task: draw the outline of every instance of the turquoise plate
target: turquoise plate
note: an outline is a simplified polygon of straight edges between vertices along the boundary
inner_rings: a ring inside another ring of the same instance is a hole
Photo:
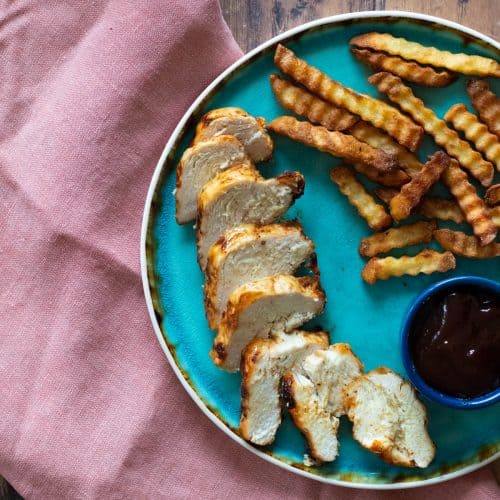
[[[368,12],[332,17],[308,24],[283,34],[257,48],[228,69],[203,92],[183,118],[167,144],[154,175],[147,200],[142,235],[142,264],[145,292],[153,324],[168,359],[185,388],[207,416],[241,445],[273,463],[315,479],[344,486],[376,488],[401,488],[439,482],[475,469],[500,455],[500,405],[474,411],[454,410],[425,401],[429,411],[429,431],[438,448],[432,465],[424,469],[410,469],[388,465],[361,447],[352,437],[350,423],[343,416],[340,431],[340,455],[334,463],[308,468],[302,464],[307,445],[286,415],[273,446],[256,449],[238,436],[240,374],[227,374],[215,367],[208,356],[214,334],[208,329],[204,314],[202,289],[203,277],[196,260],[195,232],[192,225],[178,226],[174,218],[175,165],[192,138],[196,121],[209,109],[225,106],[236,106],[269,120],[286,112],[276,103],[269,85],[269,75],[274,72],[273,51],[279,40],[306,60],[353,89],[379,97],[375,88],[367,83],[369,71],[349,53],[348,41],[352,36],[369,31],[384,31],[442,49],[499,58],[500,45],[483,35],[453,23],[426,16],[396,12]],[[312,323],[329,330],[332,342],[349,342],[368,370],[384,364],[405,376],[400,353],[399,332],[403,316],[413,298],[428,285],[443,278],[443,274],[392,279],[369,286],[359,276],[365,261],[358,254],[359,240],[371,231],[329,180],[329,168],[340,160],[280,137],[275,137],[275,153],[272,161],[257,166],[265,176],[273,176],[285,170],[300,170],[306,177],[305,193],[286,214],[286,219],[297,218],[302,222],[306,234],[315,241],[322,283],[329,299],[324,314]],[[415,87],[415,92],[441,116],[455,102],[470,103],[464,90],[466,78],[462,77],[448,88],[433,90]],[[475,261],[458,258],[456,270],[446,276],[469,274],[500,279],[500,259]],[[419,153],[423,161],[437,147],[427,138]],[[500,92],[499,81],[490,81],[496,92]],[[420,249],[415,247],[404,251],[415,253]]]

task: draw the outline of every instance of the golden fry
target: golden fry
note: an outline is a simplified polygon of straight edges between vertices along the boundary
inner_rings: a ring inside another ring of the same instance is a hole
[[[500,206],[497,206],[490,208],[489,211],[491,218],[493,222],[497,228],[500,228]]]
[[[333,80],[316,68],[309,65],[304,61],[296,57],[294,53],[279,43],[275,53],[274,62],[280,70],[325,100],[337,106],[342,107],[381,128],[385,130],[402,145],[414,152],[419,146],[423,136],[423,130],[409,118],[405,116],[395,108],[382,101],[366,95],[358,93]]]
[[[500,256],[500,243],[491,242],[483,247],[476,236],[469,236],[459,231],[454,231],[447,229],[434,230],[434,237],[444,249],[452,252],[457,255],[472,258],[490,258]]]
[[[439,119],[430,108],[426,108],[422,100],[414,96],[412,90],[403,83],[401,79],[389,73],[378,73],[371,76],[368,81],[376,85],[379,91],[387,95],[390,100],[398,104],[403,110],[411,115],[415,121],[421,124],[427,133],[433,136],[436,143],[445,148],[449,155],[453,156],[479,180],[483,186],[489,186],[492,182],[494,170],[493,165],[483,159],[480,153],[472,149],[468,142],[461,140],[456,131],[448,128],[443,120]]]
[[[381,52],[375,52],[365,49],[351,48],[351,51],[356,58],[369,66],[376,71],[387,71],[407,81],[429,87],[444,87],[456,80],[457,74],[444,70],[437,70],[428,66],[424,66],[412,61],[408,61],[397,56],[390,56]]]
[[[467,174],[461,170],[456,161],[453,161],[443,173],[442,178],[444,182],[448,187],[458,203],[468,223],[472,226],[474,234],[478,237],[483,246],[492,242],[495,238],[497,233],[497,229],[484,202],[478,195],[473,185],[468,181]]]
[[[353,172],[348,168],[344,166],[332,168],[330,174],[331,180],[338,185],[339,189],[348,199],[351,204],[356,208],[358,212],[367,222],[370,228],[377,230],[381,230],[386,228],[391,225],[392,220],[383,207],[375,202],[372,196],[366,191],[364,187],[356,178]]]
[[[305,117],[312,122],[323,126],[332,131],[339,131],[347,129],[357,122],[360,119],[346,110],[335,106],[323,100],[311,93],[276,75],[271,75],[270,79],[272,89],[277,99],[282,106],[298,115]]]
[[[290,116],[282,116],[275,119],[268,125],[268,129],[274,132],[288,137],[291,139],[341,158],[345,158],[349,161],[362,162],[382,172],[386,172],[398,166],[397,161],[394,155],[390,155],[382,150],[374,148],[366,144],[359,141],[352,136],[335,131],[329,131],[325,127],[312,125],[309,121],[300,121]]]
[[[500,203],[500,184],[496,184],[489,187],[485,194],[485,200],[488,205],[491,206],[499,205]]]
[[[370,124],[361,120],[346,131],[359,140],[368,144],[373,147],[381,149],[396,156],[401,167],[411,176],[420,171],[423,165],[414,154],[410,152],[405,148],[392,139],[389,135]]]
[[[496,135],[489,132],[487,126],[480,122],[476,116],[468,111],[464,104],[456,104],[450,108],[444,117],[446,121],[450,122],[456,130],[464,132],[465,137],[475,145],[477,150],[484,153],[485,158],[495,164],[497,170],[500,170],[500,143]]]
[[[410,214],[411,210],[418,204],[422,197],[439,178],[444,170],[449,166],[451,158],[440,150],[430,157],[428,161],[420,172],[413,177],[411,181],[403,186],[400,191],[390,202],[390,212],[393,219],[397,221],[407,218]]]
[[[451,252],[440,253],[432,250],[427,249],[413,257],[409,256],[403,256],[399,258],[390,257],[380,258],[374,257],[369,260],[362,272],[362,277],[367,283],[371,284],[375,283],[378,279],[385,280],[393,276],[398,277],[406,274],[414,276],[418,275],[419,273],[430,274],[434,272],[445,272],[455,268],[456,264],[455,258]]]
[[[459,206],[454,200],[430,196],[424,196],[418,205],[415,207],[415,211],[431,219],[437,219],[445,221],[450,220],[456,223],[462,223],[465,219]],[[375,195],[389,206],[391,199],[398,194],[398,190],[387,188],[375,188]]]
[[[465,220],[462,212],[458,204],[453,200],[435,197],[425,196],[423,198],[417,207],[417,212],[427,217],[433,219],[439,219],[445,221],[450,220],[456,223],[461,223]]]
[[[356,36],[350,40],[350,44],[358,47],[385,52],[391,55],[396,55],[410,61],[415,61],[424,65],[429,65],[440,68],[445,68],[452,71],[469,75],[490,76],[500,77],[500,65],[493,59],[475,55],[468,55],[461,53],[452,53],[448,51],[443,51],[431,46],[426,46],[401,38],[397,38],[387,33],[379,33],[373,32]]]
[[[357,172],[364,175],[372,181],[385,186],[393,187],[397,187],[401,186],[410,180],[410,177],[401,169],[393,169],[387,172],[381,172],[370,167],[362,163],[357,162],[353,162],[352,165]]]
[[[411,224],[404,225],[396,228],[391,228],[382,233],[377,233],[361,240],[359,251],[360,255],[364,257],[372,257],[378,254],[387,252],[392,249],[397,248],[401,248],[420,243],[427,243],[431,241],[433,232],[437,227],[435,221],[422,221]]]
[[[488,83],[483,80],[472,80],[467,83],[467,90],[473,106],[477,110],[482,121],[487,125],[488,129],[500,139],[500,99],[492,92]]]

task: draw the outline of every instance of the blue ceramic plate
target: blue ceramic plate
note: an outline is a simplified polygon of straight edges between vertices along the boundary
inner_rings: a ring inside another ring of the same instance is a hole
[[[499,58],[500,46],[483,35],[449,22],[426,16],[402,13],[367,12],[327,18],[292,30],[264,44],[233,65],[207,88],[188,111],[167,144],[154,175],[146,204],[142,240],[142,267],[146,297],[155,330],[169,361],[186,389],[207,416],[241,445],[269,461],[293,471],[322,481],[354,487],[401,488],[438,482],[462,474],[490,461],[500,454],[500,405],[475,411],[453,410],[425,400],[429,413],[429,431],[438,448],[432,465],[424,469],[409,469],[387,465],[352,439],[350,423],[343,416],[340,431],[340,455],[335,462],[318,467],[305,467],[302,462],[307,445],[286,416],[273,446],[260,450],[244,442],[238,435],[240,375],[223,372],[213,365],[208,355],[214,335],[208,328],[204,315],[202,290],[203,280],[196,258],[195,233],[191,225],[177,226],[174,216],[175,165],[192,138],[196,121],[209,109],[225,106],[237,106],[268,120],[285,113],[276,102],[269,85],[269,75],[274,72],[273,53],[278,40],[295,51],[297,55],[353,89],[379,97],[375,88],[367,83],[368,70],[349,53],[348,41],[352,36],[368,31],[384,31],[442,49]],[[273,176],[285,170],[300,170],[306,177],[306,192],[287,213],[285,218],[299,218],[306,233],[315,242],[323,286],[328,298],[326,310],[314,323],[330,331],[332,342],[349,342],[368,370],[384,364],[406,377],[400,353],[399,335],[402,318],[413,298],[428,285],[443,278],[442,274],[392,279],[369,286],[359,276],[365,261],[358,254],[359,240],[371,231],[329,180],[329,169],[339,160],[281,137],[275,137],[275,154],[272,162],[258,165],[264,176]],[[465,92],[465,78],[461,77],[448,88],[433,90],[416,87],[415,92],[441,117],[453,103],[469,101]],[[475,261],[458,258],[454,275],[475,275],[500,279],[500,259]],[[419,153],[422,160],[437,147],[427,138]],[[493,88],[500,94],[500,81],[491,81]],[[404,250],[414,254],[419,247]]]

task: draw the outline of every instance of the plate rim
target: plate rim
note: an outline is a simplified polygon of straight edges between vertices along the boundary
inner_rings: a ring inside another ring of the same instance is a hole
[[[169,349],[160,326],[154,307],[149,278],[147,259],[147,239],[151,210],[156,190],[163,168],[170,153],[193,113],[218,84],[256,55],[278,42],[317,27],[339,23],[350,20],[379,17],[391,17],[400,19],[419,20],[447,27],[479,39],[500,50],[500,43],[478,31],[449,20],[421,13],[392,10],[382,11],[367,11],[341,14],[320,18],[300,25],[277,35],[262,43],[238,59],[215,78],[198,96],[186,111],[171,134],[156,165],[147,193],[141,227],[140,250],[140,266],[144,295],[150,319],[157,338],[170,365],[181,384],[191,398],[201,410],[203,414],[230,438],[247,450],[270,463],[295,474],[327,484],[358,489],[383,490],[399,490],[434,485],[465,475],[490,463],[500,457],[500,451],[477,463],[468,465],[458,470],[435,477],[414,481],[390,483],[366,483],[346,481],[323,476],[294,467],[284,461],[269,455],[249,444],[228,427],[205,403],[184,377],[172,354]]]

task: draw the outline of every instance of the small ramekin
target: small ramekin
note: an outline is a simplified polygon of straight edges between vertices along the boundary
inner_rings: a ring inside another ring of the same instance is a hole
[[[457,409],[476,409],[491,405],[500,401],[500,388],[480,396],[469,398],[463,398],[451,396],[443,393],[427,384],[417,371],[412,358],[409,339],[410,334],[412,330],[413,323],[418,313],[427,301],[437,294],[449,289],[468,286],[487,290],[500,296],[500,283],[487,279],[474,276],[464,276],[446,279],[433,284],[428,287],[416,297],[410,306],[403,320],[401,331],[401,344],[403,364],[410,380],[420,393],[432,400],[438,403]]]

